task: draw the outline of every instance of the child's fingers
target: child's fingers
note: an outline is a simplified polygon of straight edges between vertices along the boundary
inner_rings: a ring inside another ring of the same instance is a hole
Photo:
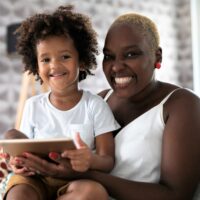
[[[88,156],[89,158],[90,153],[87,148],[83,148],[81,149],[71,150],[67,150],[64,152],[63,152],[61,156],[64,158],[73,159],[80,159],[82,158],[87,159]]]
[[[86,143],[83,143],[85,142],[81,139],[80,135],[81,134],[77,132],[77,134],[76,132],[73,139],[76,147],[78,149],[80,149],[86,147],[87,147]]]

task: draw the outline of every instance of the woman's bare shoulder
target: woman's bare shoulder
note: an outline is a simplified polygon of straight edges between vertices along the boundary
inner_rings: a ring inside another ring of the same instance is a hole
[[[176,104],[178,103],[179,105],[187,103],[188,104],[192,104],[196,102],[198,107],[199,105],[200,107],[200,100],[199,96],[192,91],[192,90],[184,88],[177,88],[172,94],[170,98],[169,99],[169,105],[170,103],[172,104]]]
[[[98,93],[98,95],[102,97],[103,98],[104,98],[110,89],[105,89],[107,90],[104,90]]]

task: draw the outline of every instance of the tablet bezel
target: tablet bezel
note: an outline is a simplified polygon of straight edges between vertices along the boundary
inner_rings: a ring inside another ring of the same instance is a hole
[[[21,155],[25,152],[29,152],[35,154],[37,154],[41,156],[49,156],[47,155],[51,152],[63,153],[62,152],[69,149],[74,149],[76,148],[74,143],[72,139],[68,138],[62,138],[56,139],[58,138],[54,139],[10,139],[0,140],[0,147],[2,147],[2,149],[3,153],[7,153],[12,156],[17,156]]]

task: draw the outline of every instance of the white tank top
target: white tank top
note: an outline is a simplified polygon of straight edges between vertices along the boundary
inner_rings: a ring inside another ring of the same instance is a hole
[[[163,105],[174,91],[173,91],[165,97],[160,103],[143,114],[124,127],[115,137],[115,151],[116,161],[115,166],[111,173],[116,176],[127,179],[137,181],[149,182],[154,183],[158,183],[160,179],[160,170],[162,146],[162,140],[164,128],[165,124],[163,118]]]
[[[131,122],[127,125],[116,135],[115,140],[115,160],[116,158],[115,166],[111,173],[112,175],[120,177],[128,180],[132,180],[141,182],[158,183],[160,179],[161,158],[163,133],[165,125],[163,117],[163,104],[167,101],[171,94],[177,90],[176,88],[175,90],[168,94],[160,103],[143,114]],[[200,194],[198,189],[193,200],[200,200]],[[112,90],[110,90],[105,97],[106,101],[112,93]]]

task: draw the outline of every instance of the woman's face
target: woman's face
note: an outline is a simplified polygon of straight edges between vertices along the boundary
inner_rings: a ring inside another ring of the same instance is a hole
[[[155,55],[150,48],[148,37],[144,35],[137,26],[124,24],[122,25],[116,25],[110,29],[107,35],[103,51],[104,55],[103,64],[103,69],[107,79],[110,85],[114,90],[117,95],[121,97],[130,97],[140,93],[143,90],[154,80],[154,68],[156,60]]]
[[[73,41],[70,37],[62,36],[51,36],[39,41],[36,47],[37,53],[38,68],[39,74],[42,80],[50,87],[52,91],[62,92],[63,91],[70,91],[77,88],[79,71],[79,56],[78,52],[75,47]]]

